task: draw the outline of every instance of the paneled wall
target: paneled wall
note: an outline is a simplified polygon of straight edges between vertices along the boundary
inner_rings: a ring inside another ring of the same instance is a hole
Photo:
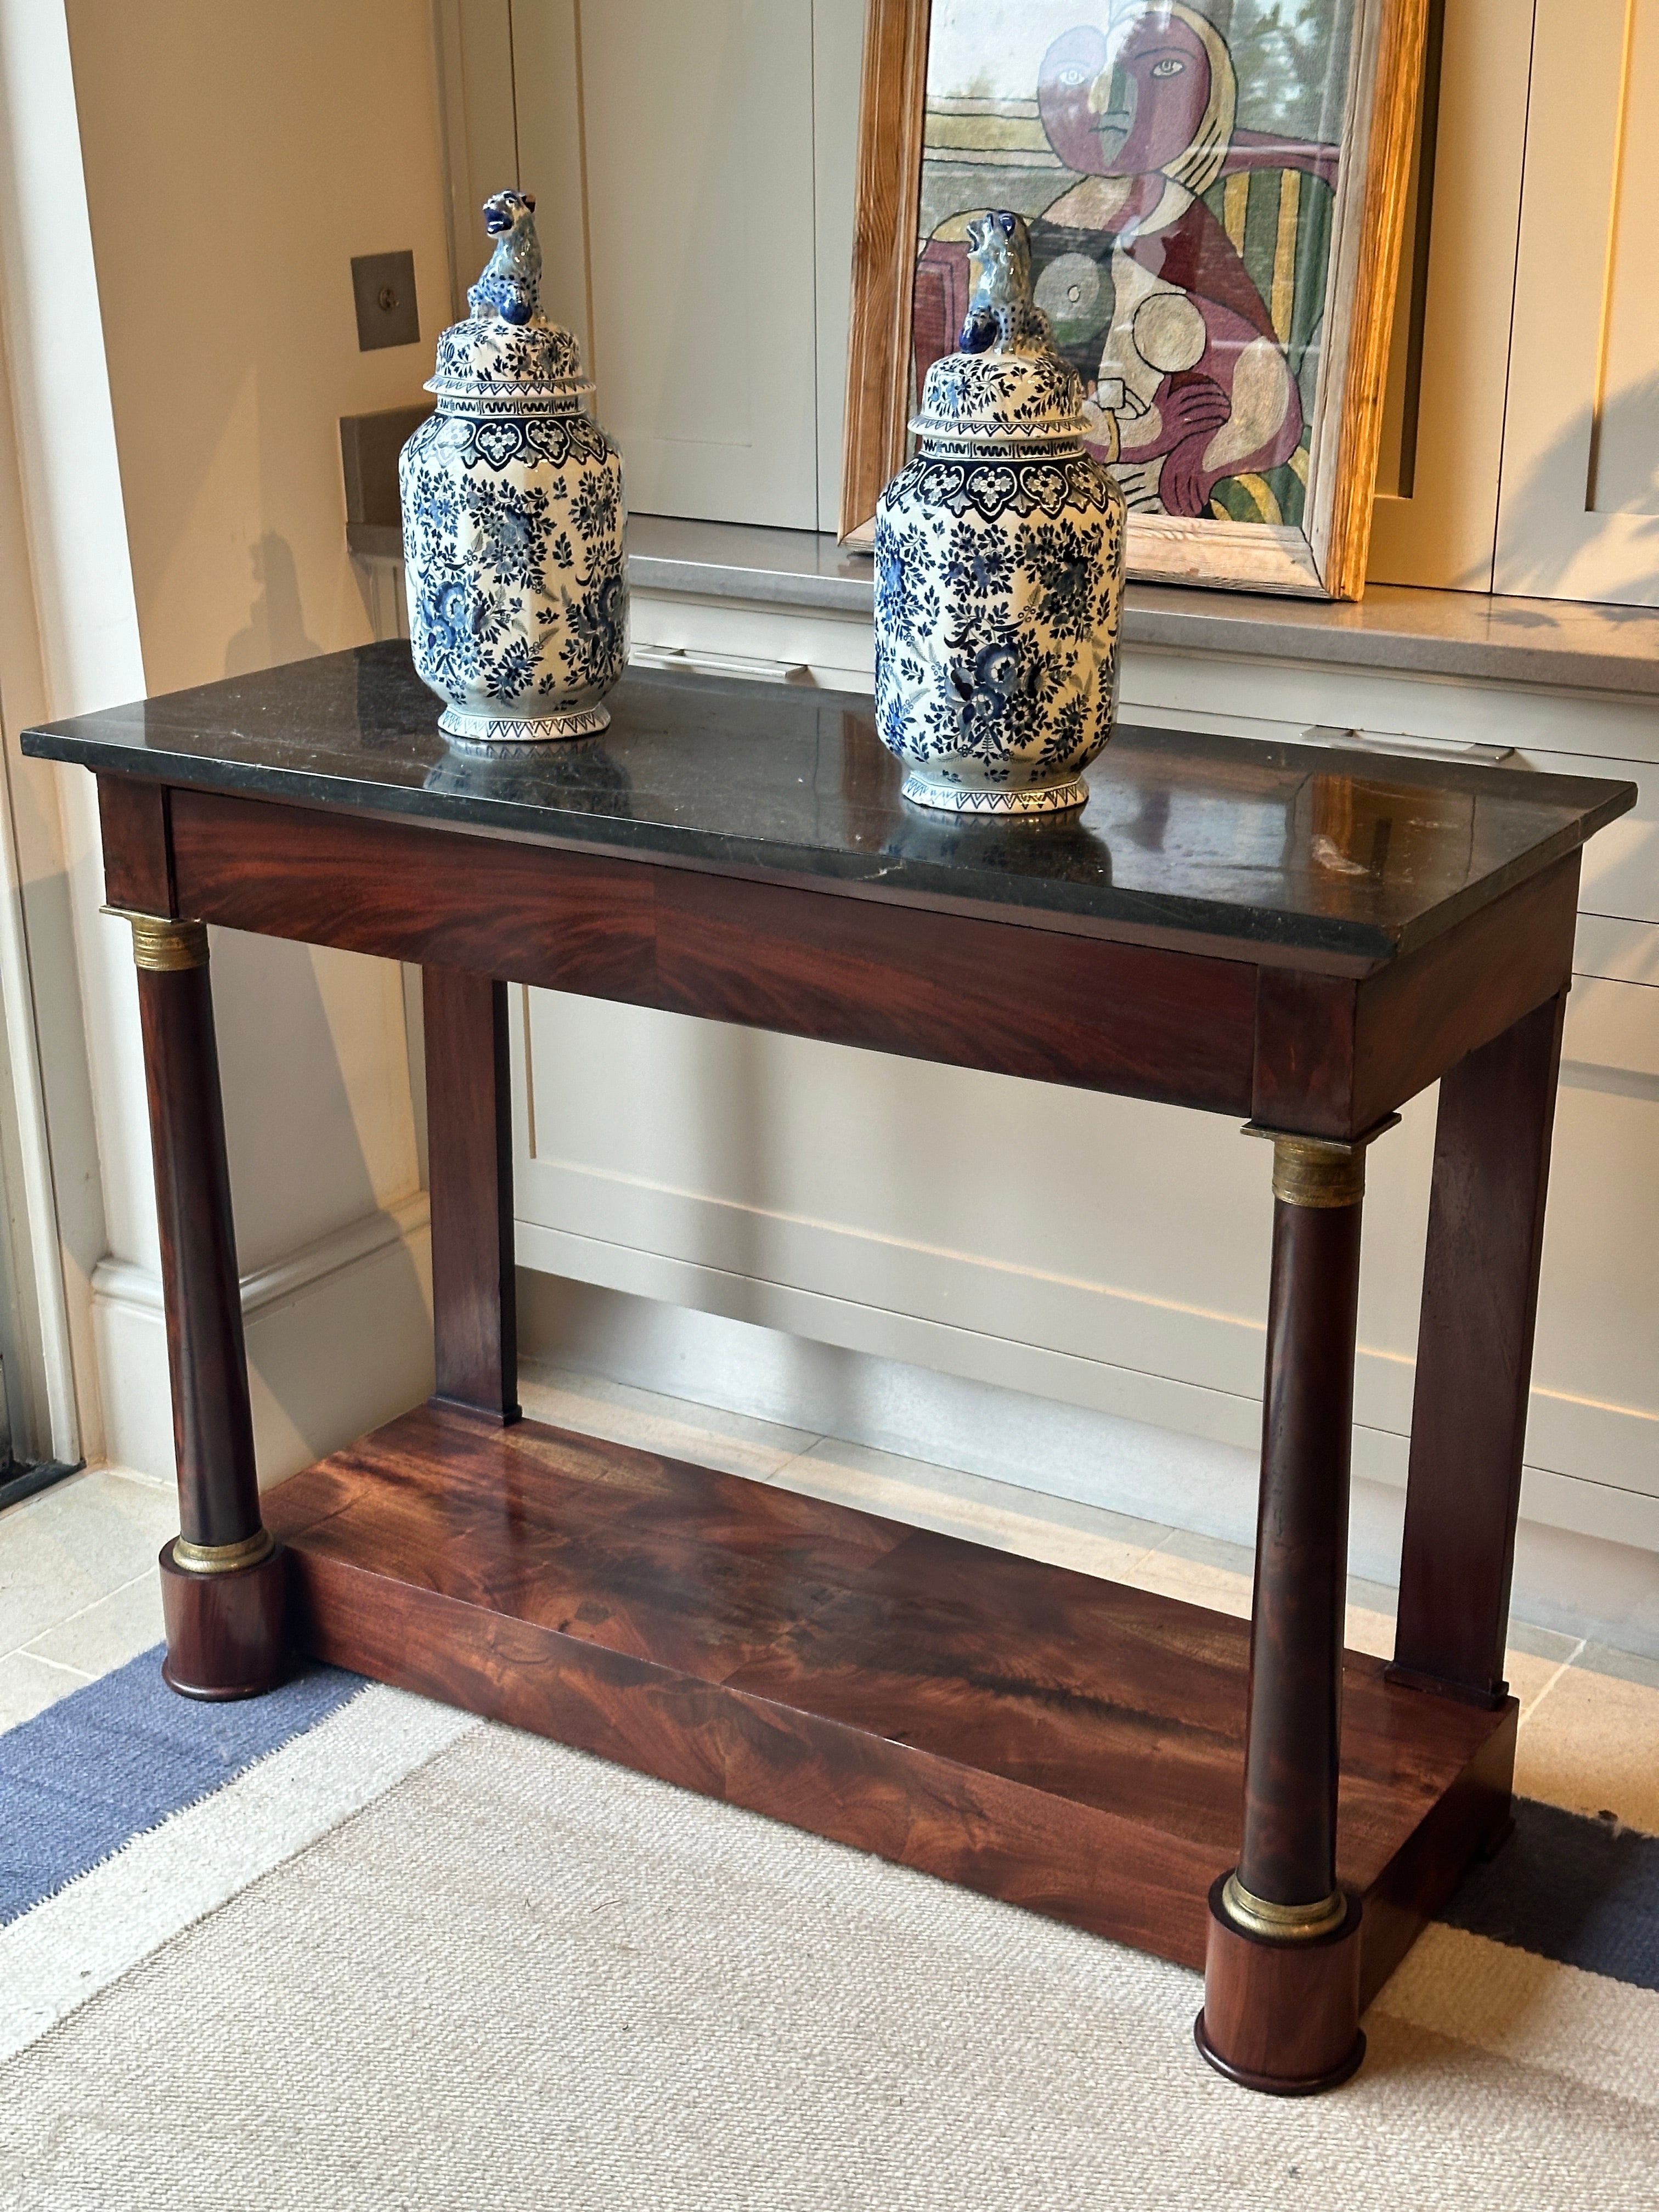
[[[605,416],[629,455],[630,502],[640,511],[831,528],[838,477],[861,0],[446,0],[458,132],[473,134],[460,197],[480,200],[509,161],[547,200],[553,305],[592,343]],[[1420,347],[1407,390],[1403,352],[1395,361],[1370,570],[1374,580],[1659,605],[1659,308],[1649,272],[1659,259],[1659,0],[1446,0],[1431,138]],[[1400,433],[1407,412],[1416,425],[1401,479]],[[1401,296],[1408,311],[1414,276],[1408,252]]]
[[[518,1025],[520,1256],[530,1267],[1249,1446],[1258,1431],[1270,1202],[1265,1159],[1226,1123],[543,994],[524,994]],[[1598,840],[1588,858],[1546,1261],[1525,1510],[1559,1527],[1659,1547],[1659,718],[1646,704],[1150,649],[1126,657],[1126,716],[1278,737],[1316,722],[1513,744],[1516,766],[1635,777],[1642,807]],[[1526,270],[1552,198],[1534,151],[1547,145],[1530,7],[1510,0],[1447,0],[1416,471],[1379,506],[1379,574],[1490,589],[1499,545],[1500,472],[1520,470],[1525,390],[1561,389],[1600,292],[1550,347],[1509,331],[1518,246]],[[693,198],[713,174],[690,158],[712,128],[705,109],[658,100],[654,62],[635,73],[634,131],[661,137],[629,184],[605,171],[617,219],[583,271],[567,256],[555,309],[590,323],[605,416],[629,453],[633,504],[648,510],[667,478],[629,441],[665,419],[637,412],[681,289],[702,279],[659,256],[664,176]],[[675,9],[467,0],[472,99],[486,49],[513,58],[524,182],[554,177],[553,236],[595,240],[593,179],[617,161],[623,114],[586,42],[676,17]],[[1382,1480],[1403,1479],[1435,1097],[1427,1094],[1373,1156],[1358,1389],[1357,1466]],[[808,666],[818,683],[869,688],[870,627],[828,615],[635,594],[637,643]],[[775,36],[797,39],[796,78],[778,91],[799,108],[803,21],[814,22],[814,186],[822,206],[849,186],[859,0],[770,10]],[[1587,0],[1580,70],[1590,70],[1603,13],[1634,27],[1617,64],[1632,83],[1656,1]],[[740,82],[707,61],[704,89],[738,127]],[[779,276],[768,314],[803,316],[799,266]],[[805,176],[758,140],[763,191]],[[1575,248],[1583,267],[1607,267],[1606,213]],[[1504,559],[1521,561],[1527,512],[1504,509]],[[820,249],[814,278],[823,337],[825,286],[845,281]],[[1617,563],[1599,572],[1607,596],[1642,596]],[[564,76],[540,73],[562,25]],[[1539,40],[1552,36],[1553,0],[1538,0]],[[836,184],[825,150],[839,143],[850,166]],[[1528,588],[1557,588],[1535,565]]]
[[[524,993],[520,1028],[518,1231],[525,1265],[1241,1445],[1258,1436],[1270,1210],[1266,1160],[1231,1122],[539,993]],[[1659,714],[1646,704],[1148,648],[1126,655],[1123,714],[1129,720],[1284,738],[1315,722],[1515,744],[1514,770],[1605,775],[1638,781],[1642,801],[1589,848],[1558,1125],[1523,1502],[1532,1519],[1659,1549]],[[1436,1093],[1426,1093],[1371,1155],[1356,1408],[1356,1470],[1387,1482],[1404,1480]],[[733,606],[701,605],[637,595],[635,633],[663,646],[811,660],[817,680],[867,688],[868,626]]]
[[[1494,588],[1659,605],[1659,310],[1653,282],[1659,258],[1659,0],[1538,0],[1504,441]]]
[[[1374,580],[1659,606],[1659,299],[1652,279],[1659,249],[1659,0],[1446,0],[1414,479],[1402,496],[1385,453],[1370,562]]]
[[[833,527],[838,496],[863,0],[445,0],[441,10],[456,172],[454,249],[463,273],[483,260],[477,209],[489,192],[512,180],[538,195],[548,308],[580,335],[599,386],[599,411],[626,455],[628,500],[634,511],[812,529]]]

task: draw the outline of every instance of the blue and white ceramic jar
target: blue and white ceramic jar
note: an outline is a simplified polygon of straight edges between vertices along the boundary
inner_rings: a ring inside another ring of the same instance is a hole
[[[1085,449],[1084,392],[1077,373],[1050,349],[1048,320],[1032,305],[1025,224],[1018,216],[999,211],[969,226],[977,279],[958,351],[931,366],[913,429],[920,453],[883,492],[876,516],[876,708],[882,741],[909,766],[902,793],[927,805],[981,816],[1038,814],[1081,806],[1088,794],[1081,771],[1108,743],[1115,720],[1125,541],[1126,502],[1109,471]]]
[[[433,380],[437,410],[402,449],[399,470],[411,647],[416,673],[447,704],[438,726],[459,749],[489,750],[593,734],[610,721],[602,701],[623,675],[628,655],[623,477],[618,451],[585,410],[593,386],[582,377],[576,339],[539,313],[540,258],[531,196],[506,191],[485,204],[486,228],[497,242],[491,262],[469,294],[471,316],[442,333]]]

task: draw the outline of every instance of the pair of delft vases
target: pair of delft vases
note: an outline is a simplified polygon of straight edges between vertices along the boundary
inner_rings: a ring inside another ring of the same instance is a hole
[[[1018,216],[995,212],[969,227],[977,280],[959,349],[929,368],[914,431],[919,453],[883,493],[876,517],[876,714],[881,741],[906,764],[903,795],[928,806],[983,816],[1036,815],[1074,809],[1088,796],[1081,771],[1109,739],[1116,705],[1116,651],[1123,583],[1125,505],[1111,472],[1084,448],[1083,389],[1075,371],[1051,350],[1048,320],[1032,306],[1025,227]],[[417,674],[446,703],[438,726],[458,751],[499,757],[601,732],[628,657],[623,471],[617,449],[592,418],[575,338],[542,316],[533,198],[509,191],[485,204],[495,253],[468,298],[471,313],[441,337],[433,392],[437,409],[403,449],[400,474],[411,649]]]

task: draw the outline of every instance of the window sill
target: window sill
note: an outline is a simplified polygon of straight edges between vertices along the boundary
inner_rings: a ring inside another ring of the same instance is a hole
[[[1359,604],[1334,604],[1160,585],[1133,584],[1125,604],[1124,640],[1139,646],[1659,699],[1659,610],[1375,585]],[[844,550],[827,534],[635,514],[629,522],[629,581],[636,591],[800,609],[870,620],[874,611],[871,556]],[[347,527],[350,550],[366,557],[398,558],[401,549],[397,528],[355,524]]]

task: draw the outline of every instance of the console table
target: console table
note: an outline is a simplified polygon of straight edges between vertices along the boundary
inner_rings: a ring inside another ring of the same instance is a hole
[[[446,752],[404,647],[393,642],[31,730],[25,751],[88,767],[99,778],[108,901],[131,921],[152,1121],[182,1527],[161,1556],[171,1685],[188,1695],[232,1698],[271,1687],[289,1647],[507,1721],[1206,1971],[1200,2048],[1237,2081],[1285,2094],[1332,2086],[1359,2063],[1359,2014],[1470,1861],[1506,1832],[1516,1713],[1501,1675],[1555,1087],[1583,841],[1634,801],[1631,785],[1201,735],[1124,728],[1092,771],[1091,805],[1060,822],[965,824],[906,806],[864,700],[792,686],[631,672],[604,738],[483,764]],[[1257,1137],[1275,1196],[1254,1619],[1232,1618],[737,1478],[520,1419],[516,1397],[507,989],[526,983],[1236,1116]],[[392,957],[424,968],[436,1370],[433,1400],[260,1497],[256,1482],[208,969],[208,923]],[[1364,1158],[1401,1103],[1441,1079],[1395,1663],[1342,1651],[1352,1378]]]

